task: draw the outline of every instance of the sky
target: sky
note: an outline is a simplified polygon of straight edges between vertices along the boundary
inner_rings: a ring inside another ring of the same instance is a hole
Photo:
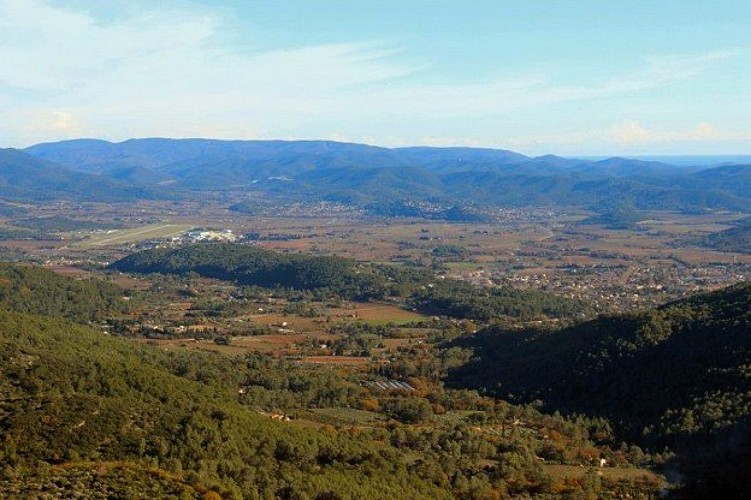
[[[202,137],[232,139],[323,139],[391,146],[421,145],[494,147],[536,155],[644,155],[751,154],[751,3],[747,0],[313,0],[162,0],[0,0],[0,147],[24,147],[35,143],[87,137],[119,141],[134,137]]]

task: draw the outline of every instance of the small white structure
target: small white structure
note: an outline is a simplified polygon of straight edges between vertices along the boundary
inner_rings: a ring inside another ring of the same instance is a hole
[[[191,231],[187,233],[188,239],[192,242],[234,242],[239,238],[229,229],[225,229],[220,232],[203,230],[199,231]]]

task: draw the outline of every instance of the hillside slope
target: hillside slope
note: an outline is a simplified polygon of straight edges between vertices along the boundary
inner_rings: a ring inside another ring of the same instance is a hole
[[[0,432],[5,446],[0,458],[1,467],[14,466],[10,481],[0,482],[0,492],[5,496],[29,482],[22,479],[39,475],[33,467],[40,462],[51,464],[68,464],[75,469],[90,461],[99,462],[125,461],[134,464],[130,469],[158,467],[186,477],[191,484],[205,484],[228,498],[299,496],[329,498],[419,498],[444,498],[449,496],[408,471],[407,463],[388,445],[274,422],[237,404],[237,385],[219,386],[215,381],[230,381],[229,374],[215,375],[227,370],[209,356],[198,356],[185,353],[169,354],[102,335],[96,331],[59,320],[38,318],[11,312],[0,312]]]
[[[745,451],[751,441],[751,285],[747,283],[719,291],[698,295],[651,310],[615,316],[606,316],[571,327],[553,331],[526,330],[518,331],[490,328],[474,337],[460,340],[457,345],[475,348],[475,360],[449,374],[450,385],[477,388],[517,402],[541,401],[546,409],[607,418],[623,439],[636,441],[652,449],[661,449],[666,445],[678,452],[680,468],[689,474],[690,487],[697,491],[706,491],[707,485],[727,493],[727,498],[735,497],[740,489],[750,486],[751,459]]]
[[[701,242],[704,245],[722,251],[746,253],[751,253],[751,219],[747,218],[737,222],[735,226],[706,236]]]
[[[102,319],[104,315],[127,310],[127,303],[121,299],[125,292],[112,284],[97,280],[76,280],[63,277],[53,272],[37,266],[5,263],[0,263],[0,310],[15,311],[36,315],[61,317],[81,323]]]
[[[452,374],[452,382],[487,387],[499,396],[514,394],[516,398],[527,400],[540,399],[550,408],[594,414],[610,418],[630,436],[663,437],[715,432],[729,427],[739,420],[751,415],[751,381],[746,372],[746,364],[751,361],[751,283],[667,304],[657,309],[615,316],[606,316],[561,330],[551,331],[509,331],[493,327],[463,342],[477,348],[478,360]],[[716,412],[713,404],[722,402],[722,412]]]
[[[112,178],[76,171],[15,149],[0,149],[0,195],[7,198],[29,200],[47,200],[59,198],[73,198],[85,200],[110,201],[156,197],[157,193],[147,188],[139,188]]]

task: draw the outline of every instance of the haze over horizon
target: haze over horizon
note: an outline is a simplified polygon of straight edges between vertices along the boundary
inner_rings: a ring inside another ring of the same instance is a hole
[[[0,43],[0,147],[23,147],[42,142],[92,136],[116,142],[133,137],[202,137],[228,139],[324,139],[395,147],[418,145],[504,148],[535,156],[548,153],[575,156],[734,155],[751,154],[751,98],[751,36],[746,27],[751,5],[742,1],[684,3],[677,0],[599,2],[592,0],[511,2],[478,1],[468,8],[448,1],[322,2],[220,1],[108,2],[106,6],[83,1],[0,0],[0,26],[5,34]]]

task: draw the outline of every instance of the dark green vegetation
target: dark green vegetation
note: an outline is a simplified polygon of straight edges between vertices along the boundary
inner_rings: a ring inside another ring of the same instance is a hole
[[[395,362],[393,368],[415,375],[432,366],[423,379],[409,379],[418,389],[413,393],[373,391],[333,370],[313,368],[266,356],[249,355],[232,358],[212,354],[183,351],[168,352],[116,338],[66,320],[0,310],[0,494],[5,497],[62,496],[88,498],[116,497],[231,498],[491,498],[562,495],[648,498],[660,486],[656,478],[631,467],[654,459],[633,446],[615,450],[605,422],[587,419],[568,420],[481,397],[468,391],[427,390],[447,368],[463,357],[454,350],[433,360],[425,345],[403,351],[405,363]],[[601,477],[577,464],[593,465],[603,455],[623,471]],[[573,474],[551,475],[541,459],[573,469]],[[259,411],[291,414],[294,420],[280,423]]]
[[[122,272],[174,274],[185,275],[193,273],[206,277],[232,281],[238,284],[312,291],[323,297],[333,294],[345,298],[360,300],[389,297],[407,298],[409,306],[423,313],[486,321],[499,316],[507,316],[525,319],[539,319],[543,317],[580,317],[592,312],[583,303],[536,291],[522,291],[504,288],[489,291],[455,280],[437,280],[425,272],[390,266],[366,266],[341,258],[283,254],[248,245],[234,244],[198,244],[172,249],[153,249],[133,254],[113,264],[112,268]],[[450,247],[437,247],[440,255],[457,250]]]
[[[97,280],[75,280],[62,277],[52,272],[36,266],[18,265],[0,263],[0,309],[47,316],[58,316],[82,323],[99,320],[110,314],[127,311],[127,302],[123,300],[123,291],[113,285]]]
[[[15,313],[0,313],[1,383],[0,427],[4,440],[3,467],[16,466],[7,476],[25,482],[26,469],[41,461],[50,464],[87,461],[129,460],[179,473],[186,471],[188,482],[207,484],[224,494],[236,497],[337,494],[341,497],[371,498],[400,495],[411,497],[443,497],[447,496],[409,470],[394,448],[368,440],[355,440],[347,436],[279,425],[235,402],[241,373],[225,373],[226,367],[215,356],[166,355],[149,348],[138,348],[124,340],[103,337],[101,333],[60,321],[36,318]]]
[[[736,226],[707,236],[702,243],[707,246],[723,251],[747,253],[751,252],[751,219],[746,218],[738,222]]]
[[[301,290],[319,290],[323,292],[335,293],[345,297],[365,299],[373,297],[382,297],[386,292],[385,283],[379,283],[372,273],[358,272],[353,262],[338,257],[315,257],[293,254],[283,254],[248,245],[232,244],[197,244],[173,249],[153,249],[131,255],[113,264],[111,268],[124,272],[174,274],[185,275],[191,272],[206,277],[236,282],[241,285],[253,285],[272,288],[277,287]]]
[[[581,302],[559,297],[548,293],[532,290],[516,290],[508,288],[479,289],[475,286],[464,282],[451,280],[438,280],[422,290],[418,290],[410,296],[408,303],[414,308],[426,314],[447,316],[457,318],[474,319],[486,322],[498,317],[511,317],[526,320],[542,319],[546,317],[561,318],[573,318],[586,316],[592,314],[591,309]]]
[[[242,141],[139,139],[115,144],[104,141],[80,140],[33,146],[25,151],[34,157],[64,165],[56,167],[67,176],[55,183],[57,191],[69,190],[71,195],[104,195],[106,187],[129,186],[135,198],[148,187],[167,185],[174,190],[197,190],[242,191],[260,193],[285,200],[336,201],[363,207],[375,214],[386,216],[416,215],[445,220],[471,220],[478,215],[466,205],[545,206],[558,205],[597,208],[604,203],[632,204],[638,209],[704,210],[713,209],[751,210],[751,165],[723,166],[704,170],[622,158],[594,161],[547,156],[532,158],[509,151],[467,148],[387,148],[322,141]],[[456,209],[426,210],[416,202],[440,203]],[[81,185],[72,185],[66,178],[75,174],[67,169],[79,169]],[[90,184],[91,173],[99,174],[100,186]]]
[[[98,500],[104,498],[145,498],[154,499],[171,498],[188,499],[211,498],[211,490],[199,484],[193,485],[186,482],[181,476],[156,468],[131,462],[114,461],[116,462],[79,462],[56,465],[44,464],[32,470],[21,470],[5,469],[5,478],[0,478],[0,491],[8,498],[75,498],[85,500]]]
[[[689,489],[706,493],[723,481],[723,474],[744,473],[712,494],[723,491],[731,498],[749,487],[748,476],[751,466],[747,453],[751,430],[751,283],[667,304],[657,309],[617,316],[608,316],[556,331],[525,330],[519,331],[492,327],[474,337],[458,340],[456,345],[475,348],[476,360],[450,373],[451,385],[481,388],[498,397],[509,398],[519,402],[541,400],[547,409],[607,418],[620,437],[658,450],[667,445],[679,453],[681,467],[688,472]]]

